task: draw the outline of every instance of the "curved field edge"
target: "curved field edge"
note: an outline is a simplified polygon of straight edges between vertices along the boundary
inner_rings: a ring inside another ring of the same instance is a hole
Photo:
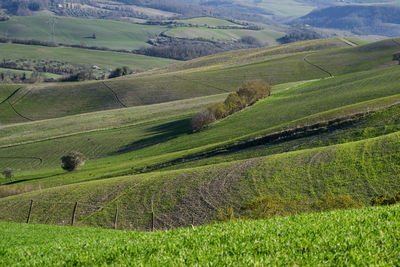
[[[319,199],[327,195],[347,195],[367,205],[372,197],[380,194],[397,192],[400,188],[400,165],[400,132],[351,143],[313,149],[298,151],[258,158],[189,169],[159,172],[80,183],[40,190],[0,199],[0,221],[25,222],[30,200],[34,200],[36,204],[32,216],[32,223],[69,224],[73,204],[77,201],[82,204],[78,211],[76,221],[77,225],[108,227],[112,226],[116,205],[120,208],[119,228],[124,229],[150,229],[150,219],[151,203],[153,202],[156,215],[155,226],[159,229],[187,226],[194,220],[198,225],[216,220],[219,209],[231,205],[240,215],[240,208],[251,201],[264,196],[279,196],[284,199],[310,201]],[[35,186],[40,186],[40,178]],[[79,175],[79,171],[73,175]]]
[[[268,52],[264,52],[264,56],[257,55],[244,65],[227,65],[223,68],[210,70],[199,70],[192,72],[172,72],[164,74],[153,74],[149,73],[137,76],[130,76],[125,78],[109,80],[105,82],[89,82],[38,86],[30,88],[29,93],[13,106],[22,114],[34,120],[38,120],[109,109],[121,108],[121,104],[116,100],[114,95],[109,88],[115,93],[124,105],[131,106],[146,105],[208,95],[233,91],[246,80],[259,79],[266,81],[273,85],[287,82],[320,78],[328,76],[321,68],[336,75],[336,69],[346,66],[345,70],[338,74],[348,73],[371,69],[392,60],[392,54],[398,50],[398,45],[391,40],[387,40],[354,48],[340,48],[316,51],[314,50],[282,55],[278,58]],[[0,121],[4,123],[12,123],[24,121],[19,118],[11,118],[0,115]],[[323,40],[315,43],[323,46],[333,40]],[[311,64],[304,61],[304,57],[310,55],[307,59]],[[300,44],[293,44],[294,48]],[[264,60],[259,62],[261,56]]]
[[[398,110],[397,106],[400,101],[400,95],[394,95],[343,107],[318,114],[275,127],[270,128],[242,137],[197,148],[174,152],[163,155],[155,155],[133,160],[134,152],[107,157],[103,159],[91,160],[77,173],[66,173],[59,168],[44,169],[27,171],[19,171],[15,181],[8,185],[4,185],[0,187],[3,196],[8,194],[3,194],[3,192],[15,192],[11,194],[37,190],[39,185],[41,189],[54,186],[81,182],[84,181],[115,177],[125,175],[151,171],[151,170],[163,168],[170,166],[168,163],[176,162],[170,168],[186,168],[189,166],[203,164],[207,165],[213,162],[217,157],[213,156],[222,153],[223,161],[228,161],[235,160],[225,154],[232,149],[231,154],[236,151],[235,147],[241,148],[251,147],[250,144],[265,143],[264,139],[270,136],[278,135],[285,132],[296,131],[303,128],[307,129],[314,125],[319,125],[316,130],[322,129],[331,122],[341,120],[345,122],[349,119],[356,118],[354,122],[362,129],[368,126],[357,123],[359,119],[368,120],[375,112],[382,117],[377,124],[388,123],[395,123],[390,120]],[[393,129],[385,127],[385,130],[379,129],[372,135],[366,135],[362,138],[368,138],[385,134],[396,131],[396,126]],[[357,138],[351,137],[345,141],[351,141],[360,140],[356,134]],[[344,143],[340,139],[327,144]],[[255,154],[244,158],[263,156]],[[19,166],[17,162],[13,162],[14,166]],[[127,131],[133,132],[128,126]],[[263,155],[271,154],[266,151]],[[318,137],[322,133],[316,132]],[[186,162],[192,158],[196,160]],[[387,110],[393,110],[387,114]],[[27,146],[21,146],[26,150]],[[368,109],[369,115],[365,113]],[[6,156],[12,155],[9,152]],[[388,117],[390,121],[385,121]],[[105,134],[110,134],[106,130]],[[160,143],[155,147],[160,147]],[[56,155],[54,159],[59,159]],[[58,148],[61,144],[62,143],[58,143]],[[209,157],[210,162],[206,161]],[[322,146],[317,144],[314,146]]]
[[[301,124],[301,118],[309,119],[310,123],[318,117],[311,117],[317,113],[331,111],[329,119],[351,113],[352,106],[358,102],[364,102],[363,106],[353,107],[360,112],[374,110],[377,105],[369,101],[382,98],[381,105],[385,106],[383,97],[399,94],[396,81],[400,69],[396,66],[391,68],[355,73],[308,83],[292,89],[280,91],[246,110],[233,115],[226,120],[222,120],[213,127],[205,131],[193,134],[183,134],[176,138],[157,144],[157,151],[153,145],[125,155],[118,155],[118,165],[112,160],[114,166],[110,166],[108,159],[98,163],[110,168],[114,168],[118,175],[129,174],[125,168],[132,168],[132,160],[136,160],[133,173],[150,164],[142,162],[153,159],[153,165],[196,153],[206,152],[215,148],[222,147],[227,143],[233,143],[237,141],[252,139],[251,135],[256,137],[279,126],[287,124],[289,129]],[[58,159],[64,154],[66,149],[79,149],[90,157],[93,157],[94,148],[100,149],[101,156],[120,150],[113,145],[118,143],[102,140],[98,137],[94,138],[95,133],[88,133],[86,137],[91,139],[91,147],[87,146],[88,142],[83,139],[72,141],[75,137],[71,137],[24,146],[19,146],[1,149],[2,156],[18,156],[43,157],[45,166],[54,166],[58,163]],[[124,136],[128,138],[128,143],[147,140],[132,132],[126,131]],[[346,105],[350,110],[337,110]],[[56,140],[58,144],[55,151],[53,144]],[[189,126],[180,130],[189,131]],[[127,158],[129,158],[129,162],[123,166]],[[14,168],[22,168],[20,164]],[[387,102],[392,101],[388,97]],[[46,148],[46,152],[40,152]],[[60,149],[64,152],[56,152]],[[178,120],[175,126],[179,125]],[[109,176],[109,173],[102,176]],[[235,127],[235,131],[230,130]]]
[[[341,265],[400,265],[400,205],[386,207],[380,207],[307,214],[265,220],[249,221],[240,221],[153,233],[133,232],[86,228],[66,227],[9,223],[0,223],[0,232],[3,237],[0,241],[1,265],[120,265],[184,266],[192,265],[321,265],[336,266]]]
[[[181,100],[164,103],[142,106],[80,114],[59,118],[50,119],[32,122],[15,124],[0,126],[0,148],[53,139],[91,132],[109,130],[133,126],[145,122],[154,121],[169,117],[195,112],[206,106],[225,99],[226,94],[215,95]]]

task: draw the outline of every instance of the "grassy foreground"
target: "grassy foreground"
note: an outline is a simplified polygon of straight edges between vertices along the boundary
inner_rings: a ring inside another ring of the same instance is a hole
[[[76,265],[99,265],[106,264],[140,266],[227,265],[239,266],[248,265],[277,265],[281,266],[296,265],[327,265],[331,266],[346,265],[364,265],[395,266],[400,264],[400,205],[394,206],[309,214],[255,221],[242,221],[152,233],[115,231],[90,228],[81,228],[35,225],[25,225],[13,223],[0,223],[0,266]]]

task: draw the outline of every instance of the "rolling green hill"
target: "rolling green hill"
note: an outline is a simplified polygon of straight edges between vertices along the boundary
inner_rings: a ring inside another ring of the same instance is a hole
[[[176,68],[166,69],[167,73],[156,75],[147,74],[100,82],[91,82],[48,85],[29,87],[19,95],[14,96],[18,101],[14,106],[21,114],[33,120],[43,119],[128,106],[146,105],[189,98],[234,91],[246,80],[259,79],[267,81],[273,85],[300,80],[307,80],[329,76],[326,72],[309,63],[318,62],[329,56],[329,63],[328,70],[338,68],[346,64],[346,72],[351,72],[363,70],[391,61],[392,55],[398,49],[397,44],[389,40],[382,49],[378,44],[365,45],[366,49],[348,48],[336,50],[316,52],[309,56],[311,52],[293,53],[299,51],[348,46],[343,42],[334,39],[330,41],[310,42],[308,47],[302,48],[297,44],[277,49],[255,50],[253,54],[244,57],[247,61],[232,66],[232,54],[223,54],[221,65],[217,69],[214,62],[218,61],[218,57],[211,57],[203,61],[194,61],[193,66],[199,70],[175,72]],[[9,116],[0,118],[1,123],[10,123],[24,121],[20,116]],[[209,71],[203,64],[212,63]],[[186,66],[190,69],[191,63],[182,63]],[[252,58],[256,63],[248,63]],[[87,96],[96,95],[96,98]],[[244,52],[238,52],[240,56]]]
[[[26,84],[0,84],[0,236],[0,265],[269,265],[399,265],[398,224],[400,206],[374,207],[376,199],[390,195],[393,203],[398,200],[400,189],[400,66],[395,54],[400,51],[400,38],[369,42],[332,38],[227,52],[181,62],[120,52],[1,43],[0,50],[1,65],[15,69],[32,66],[56,73],[63,66],[67,74],[74,70],[108,71],[122,65],[137,70],[132,74],[113,79],[78,82],[53,82]],[[56,19],[55,41],[131,50],[143,45],[151,38],[154,45],[182,45],[179,51],[198,42],[231,45],[245,35],[251,35],[272,45],[279,32],[278,26],[269,26],[261,31],[250,31],[244,22],[208,17],[153,22],[141,25],[124,22],[66,17],[51,17]],[[284,0],[279,4],[268,1],[194,1],[168,12],[190,10],[211,16],[216,6],[220,15],[234,8],[238,12],[229,17],[241,17],[253,10],[255,21],[297,16],[311,7],[329,4],[319,0],[301,1]],[[218,115],[209,108],[241,88],[238,94],[242,98],[246,81],[269,82],[269,95],[249,105],[242,99],[234,112],[230,110],[200,130],[192,130],[192,117]],[[0,31],[12,38],[32,38],[48,41],[52,39],[47,10],[30,17],[16,17],[0,22]],[[112,7],[108,14],[129,7],[125,2],[107,1],[101,7],[51,6],[65,10],[65,14],[96,14]],[[72,152],[81,152],[85,163],[70,172],[61,168],[62,158]],[[151,6],[165,10],[167,2],[139,1],[149,13]],[[161,230],[156,233],[114,231],[89,227],[142,231]],[[19,81],[9,77],[1,82]],[[126,10],[127,17],[137,10]],[[87,228],[64,227],[70,224]],[[177,1],[167,4],[176,7]]]
[[[8,60],[28,59],[37,60],[55,60],[63,62],[86,65],[90,67],[97,66],[106,69],[113,69],[118,67],[127,66],[134,70],[140,71],[163,67],[178,62],[174,60],[161,58],[157,58],[146,56],[127,53],[122,53],[107,51],[100,51],[84,49],[63,47],[48,47],[31,45],[5,44],[0,43],[0,58]]]
[[[175,22],[182,23],[186,25],[190,25],[205,26],[213,27],[224,26],[234,26],[239,27],[242,25],[233,22],[217,18],[211,17],[196,17],[198,18],[194,18],[182,20],[172,20]]]
[[[241,29],[213,29],[198,27],[200,28],[186,27],[178,27],[164,32],[164,34],[171,37],[180,38],[191,39],[202,38],[210,40],[226,41],[230,41],[234,40],[236,41],[245,36],[251,36],[257,39],[261,44],[266,45],[278,45],[277,39],[285,35],[284,33],[272,30],[262,30],[258,31]]]
[[[117,205],[120,211],[119,225],[121,229],[150,229],[149,212],[153,201],[157,230],[190,225],[193,219],[197,225],[215,221],[221,208],[232,207],[237,215],[245,216],[244,207],[254,200],[265,197],[278,197],[286,201],[312,203],[328,196],[348,196],[364,205],[369,205],[371,198],[384,193],[394,193],[400,190],[398,162],[399,152],[400,91],[397,83],[400,67],[388,64],[399,47],[395,40],[388,40],[352,47],[339,39],[331,39],[246,51],[231,52],[182,63],[171,67],[104,82],[35,85],[26,87],[2,87],[4,98],[13,92],[8,101],[0,105],[0,118],[4,124],[0,126],[0,169],[11,168],[16,172],[13,180],[2,179],[0,187],[0,221],[24,221],[30,200],[34,200],[33,223],[67,224],[75,201],[80,202],[76,220],[77,225],[87,226],[110,227]],[[221,101],[245,81],[259,78],[273,84],[272,95],[212,125],[203,131],[192,133],[190,129],[190,118],[196,112],[212,103]],[[89,160],[79,171],[67,173],[59,167],[61,157],[72,150],[81,151]],[[315,206],[305,205],[294,212],[315,211]],[[282,202],[277,206],[283,209],[286,204]]]
[[[107,166],[113,159],[109,158],[97,163],[91,162],[80,171],[66,174],[55,169],[41,174],[34,172],[13,185],[2,186],[2,194],[36,190],[30,193],[26,193],[0,199],[0,220],[13,221],[23,221],[31,199],[37,202],[33,218],[34,222],[62,224],[68,221],[72,204],[76,201],[82,203],[77,220],[79,225],[100,226],[109,225],[112,215],[117,205],[121,208],[121,228],[148,229],[150,221],[148,216],[152,199],[157,216],[157,228],[166,228],[189,225],[193,215],[199,224],[215,220],[219,209],[231,204],[240,215],[240,208],[251,201],[264,196],[279,196],[284,199],[310,201],[317,200],[329,194],[338,195],[343,194],[369,205],[371,198],[384,193],[394,193],[400,190],[399,167],[397,163],[399,159],[399,131],[388,135],[338,145],[278,154],[264,157],[194,168],[173,171],[155,172],[139,175],[97,180],[96,173],[100,170],[103,175],[112,170],[122,158],[115,159],[114,164]],[[132,166],[132,161],[125,157],[124,161]],[[94,179],[96,181],[82,182]]]
[[[398,265],[400,247],[397,238],[399,234],[399,205],[395,206],[299,215],[290,217],[256,221],[240,221],[164,232],[150,233],[129,232],[98,229],[4,223],[0,224],[1,239],[0,246],[2,253],[0,264],[5,265],[21,264],[70,265],[172,265],[176,266],[193,265],[253,265],[257,264],[274,265],[317,265],[323,263],[329,265]]]
[[[54,41],[58,43],[75,44],[81,44],[89,46],[107,47],[113,49],[125,49],[130,50],[137,49],[144,46],[148,46],[147,41],[156,36],[166,29],[166,27],[134,24],[126,22],[122,22],[109,20],[91,19],[85,19],[66,17],[32,16],[20,16],[14,17],[7,21],[0,22],[0,33],[11,38],[26,39],[33,39],[52,42],[52,31],[47,22],[52,18],[56,19]],[[94,33],[96,34],[96,39],[91,38]]]

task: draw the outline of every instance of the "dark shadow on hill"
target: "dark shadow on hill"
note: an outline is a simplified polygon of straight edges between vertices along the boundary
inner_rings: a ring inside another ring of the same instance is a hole
[[[52,177],[52,178],[63,174],[65,173],[62,173],[58,174],[55,175],[53,174],[51,175],[43,176],[35,178],[27,179],[14,180],[6,183],[0,184],[0,186],[4,186],[9,185],[18,184],[23,182],[32,181],[44,179]]]
[[[148,132],[151,137],[142,139],[135,142],[129,144],[114,152],[108,155],[116,155],[133,151],[147,147],[159,144],[175,138],[182,135],[190,132],[190,126],[191,118],[182,119],[152,127],[148,129]]]

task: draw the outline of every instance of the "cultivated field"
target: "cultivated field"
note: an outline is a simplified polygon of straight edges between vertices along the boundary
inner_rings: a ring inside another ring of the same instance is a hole
[[[157,26],[143,25],[109,20],[93,19],[84,19],[68,17],[53,17],[40,15],[38,16],[25,16],[11,17],[9,21],[0,22],[0,32],[10,38],[27,39],[33,39],[50,42],[53,41],[51,26],[46,23],[52,19],[56,20],[54,35],[54,41],[58,43],[74,44],[91,46],[106,47],[113,49],[126,49],[128,50],[137,49],[144,46],[149,46],[146,42],[150,39],[155,37],[167,28],[163,26]],[[93,39],[93,34],[96,34],[96,39]]]
[[[172,265],[176,266],[195,265],[255,265],[259,264],[274,265],[399,265],[400,249],[398,239],[400,226],[399,221],[399,205],[390,207],[368,208],[360,210],[339,211],[298,215],[290,217],[256,221],[241,221],[154,233],[127,232],[88,228],[81,228],[0,223],[0,231],[3,237],[0,241],[0,248],[3,255],[0,259],[1,265],[36,265],[99,265],[103,264],[114,265]]]
[[[93,66],[97,66],[106,69],[113,69],[118,67],[127,66],[133,70],[141,71],[164,67],[179,61],[169,59],[159,58],[127,53],[122,53],[107,51],[101,51],[75,48],[61,47],[50,47],[30,45],[24,45],[7,43],[7,44],[0,43],[0,58],[7,60],[29,59],[36,60],[56,60],[62,62],[86,65],[90,68]]]
[[[352,47],[338,38],[297,43],[283,46],[225,53],[113,80],[62,84],[38,84],[29,86],[9,85],[0,87],[0,169],[11,168],[16,172],[12,179],[2,178],[0,188],[0,220],[21,222],[25,221],[29,203],[34,200],[31,222],[64,225],[69,224],[73,205],[77,202],[76,226],[112,227],[116,208],[119,208],[119,229],[151,230],[151,207],[153,202],[156,229],[164,229],[208,223],[217,220],[222,209],[233,208],[235,216],[247,216],[244,207],[261,198],[279,198],[277,208],[286,210],[289,203],[297,203],[287,214],[320,210],[311,204],[302,205],[298,203],[316,203],[330,196],[345,196],[364,206],[368,206],[372,198],[385,193],[395,194],[400,188],[398,179],[400,102],[400,92],[397,83],[400,67],[390,63],[393,55],[400,48],[395,40],[388,40]],[[192,115],[213,103],[224,100],[229,92],[235,91],[244,82],[255,78],[272,84],[272,95],[198,132],[191,132],[190,121]],[[66,172],[60,168],[60,158],[71,151],[81,151],[89,160],[78,171]]]

